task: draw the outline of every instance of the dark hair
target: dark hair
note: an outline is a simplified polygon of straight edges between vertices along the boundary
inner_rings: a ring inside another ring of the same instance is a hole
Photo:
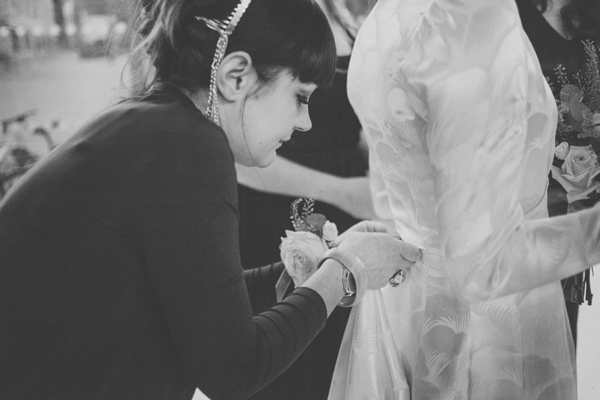
[[[561,11],[561,18],[567,31],[573,34],[577,37],[583,38],[598,35],[600,35],[600,0],[571,0],[568,4],[563,7]],[[548,0],[532,0],[536,5],[540,6],[542,13],[548,8]]]
[[[132,67],[137,84],[133,88],[134,94],[145,94],[156,81],[165,81],[190,89],[209,86],[210,70],[219,34],[194,17],[199,16],[211,19],[226,20],[230,15],[240,0],[140,0],[137,33],[140,41],[132,56]],[[318,5],[313,0],[253,0],[230,37],[226,52],[245,51],[251,56],[259,77],[265,84],[275,77],[280,70],[287,69],[303,83],[314,83],[320,86],[330,85],[335,69],[336,56],[334,40],[327,19]],[[140,54],[147,56],[146,69],[139,61],[134,65]]]

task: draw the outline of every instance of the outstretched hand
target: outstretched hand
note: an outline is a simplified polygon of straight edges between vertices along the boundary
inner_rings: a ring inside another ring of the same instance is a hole
[[[374,290],[379,289],[387,285],[390,277],[400,268],[406,270],[412,267],[422,256],[421,250],[417,247],[380,231],[348,231],[339,236],[347,235],[339,243],[339,248],[350,251],[362,260],[367,270],[368,282],[368,289]],[[367,227],[375,228],[375,225],[367,225]]]

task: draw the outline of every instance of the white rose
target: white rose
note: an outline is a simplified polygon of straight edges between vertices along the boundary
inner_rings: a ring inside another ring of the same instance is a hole
[[[598,163],[597,156],[590,146],[571,146],[562,166],[561,171],[562,178],[570,184],[573,188],[564,188],[568,191],[575,190],[584,190],[592,185],[594,177],[600,173],[600,167]]]
[[[338,233],[337,226],[333,223],[327,220],[323,227],[322,232],[323,239],[327,241],[331,241],[338,237]]]
[[[316,272],[318,265],[318,259],[328,248],[326,242],[315,234],[305,231],[294,232],[286,230],[286,237],[282,239],[280,250],[281,258],[289,275],[293,280],[296,287],[300,286]]]
[[[561,143],[555,147],[555,157],[561,160],[565,160],[566,157],[569,151],[569,145],[567,142],[563,142]]]

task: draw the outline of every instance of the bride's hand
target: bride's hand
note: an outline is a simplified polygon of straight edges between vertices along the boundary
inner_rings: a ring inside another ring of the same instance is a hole
[[[352,231],[339,245],[339,248],[350,251],[362,260],[366,268],[368,280],[368,289],[372,290],[379,289],[388,284],[390,278],[396,273],[399,268],[406,270],[412,267],[415,263],[421,259],[422,255],[421,251],[418,247],[393,237],[386,233],[380,232],[356,232]]]

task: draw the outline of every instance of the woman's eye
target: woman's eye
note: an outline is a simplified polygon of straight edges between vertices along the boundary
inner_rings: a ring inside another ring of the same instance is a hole
[[[297,97],[299,105],[302,104],[308,105],[309,103],[309,96],[297,95]]]

